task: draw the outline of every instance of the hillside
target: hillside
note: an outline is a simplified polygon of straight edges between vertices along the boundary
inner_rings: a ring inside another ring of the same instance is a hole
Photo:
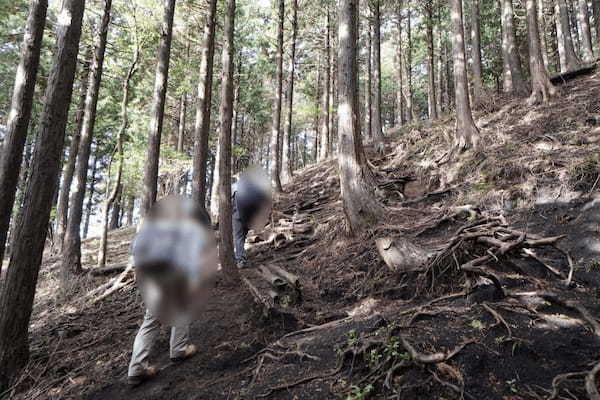
[[[64,299],[57,290],[57,259],[47,258],[41,273],[31,331],[31,361],[13,394],[15,398],[162,399],[329,399],[333,398],[474,399],[586,398],[585,378],[600,360],[600,291],[600,72],[562,84],[560,98],[546,105],[531,108],[522,101],[493,98],[474,114],[482,135],[481,148],[461,153],[449,151],[454,121],[445,118],[432,125],[416,124],[396,130],[387,137],[385,156],[366,150],[379,184],[378,197],[388,208],[385,220],[352,240],[345,236],[335,160],[330,160],[300,170],[274,205],[274,227],[300,223],[307,227],[303,232],[278,238],[254,237],[249,256],[257,264],[277,263],[300,278],[303,301],[265,313],[245,287],[229,287],[219,280],[201,318],[193,325],[192,338],[200,349],[198,356],[177,366],[166,362],[168,336],[163,333],[157,351],[162,370],[156,379],[132,390],[125,385],[125,375],[134,336],[142,317],[141,299],[131,282],[105,299],[91,301],[103,291],[96,289],[119,274],[96,277],[88,275],[73,283],[73,293]],[[412,272],[389,269],[376,248],[377,238],[408,239],[431,256]],[[108,264],[126,264],[133,229],[111,232]],[[97,239],[85,242],[86,267],[92,269]]]

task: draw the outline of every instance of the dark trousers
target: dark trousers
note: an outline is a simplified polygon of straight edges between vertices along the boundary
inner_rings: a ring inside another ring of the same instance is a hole
[[[235,252],[235,259],[237,263],[241,262],[246,261],[245,243],[247,235],[249,230],[248,225],[248,221],[245,221],[242,217],[239,210],[236,199],[236,195],[234,195],[233,200],[233,213],[232,217],[233,231],[234,244]]]

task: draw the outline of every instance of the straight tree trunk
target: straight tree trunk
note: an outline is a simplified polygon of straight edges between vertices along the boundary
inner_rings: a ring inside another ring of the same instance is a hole
[[[168,79],[174,15],[176,0],[163,0],[164,10],[158,54],[150,125],[148,141],[147,159],[145,164],[143,186],[141,209],[142,216],[145,216],[156,201],[157,197],[157,185],[159,169],[160,150],[160,146],[164,117],[164,113]]]
[[[220,234],[219,256],[222,268],[228,281],[237,284],[240,280],[239,273],[235,265],[232,230],[231,170],[231,134],[233,110],[233,100],[234,36],[236,0],[228,0],[224,28],[224,45],[222,51],[222,80],[220,114],[220,125],[219,148],[220,160],[218,165],[220,178],[219,189],[220,194],[219,203],[219,222]]]
[[[454,75],[454,79],[456,110],[456,125],[455,138],[457,147],[461,148],[470,147],[476,147],[479,136],[479,132],[473,121],[470,103],[467,76],[466,58],[465,54],[463,21],[462,0],[451,0],[452,43],[453,47]]]
[[[71,141],[69,148],[68,158],[63,168],[63,177],[58,199],[57,212],[57,232],[55,242],[55,251],[62,251],[63,244],[68,222],[68,213],[70,190],[73,180],[83,124],[85,109],[85,101],[87,94],[90,70],[87,61],[86,66],[83,70],[80,87],[81,93],[76,119],[77,123]]]
[[[206,203],[207,185],[206,179],[209,148],[210,125],[211,115],[213,67],[216,18],[217,0],[208,0],[208,12],[204,32],[200,65],[200,75],[198,85],[198,97],[196,105],[196,118],[194,130],[194,145],[192,187],[192,194],[195,201],[204,207]],[[214,215],[218,212],[218,206]]]
[[[407,83],[405,87],[406,91],[405,97],[406,101],[407,121],[412,121],[416,119],[415,111],[413,107],[413,98],[412,75],[412,40],[411,17],[412,11],[410,3],[411,0],[407,0],[407,24],[406,28],[407,40],[407,46],[404,59],[406,74],[406,81]]]
[[[317,63],[317,72],[316,93],[315,100],[316,108],[314,126],[314,132],[313,155],[313,162],[317,162],[318,158],[319,142],[320,114],[321,82],[321,55],[319,52]]]
[[[559,52],[562,44],[563,53],[563,57],[561,60],[561,72],[565,72],[575,70],[579,68],[580,62],[575,52],[571,34],[569,18],[566,0],[556,0],[555,10],[557,30],[557,34],[559,42]]]
[[[93,204],[93,200],[95,193],[96,176],[98,160],[95,156],[91,163],[92,169],[89,178],[90,182],[88,200],[86,204],[86,208],[85,215],[82,237],[85,239],[88,235],[90,219],[92,212]]]
[[[356,235],[375,223],[382,215],[381,207],[374,198],[374,182],[372,174],[368,169],[362,144],[360,122],[358,87],[357,36],[358,0],[339,0],[339,21],[338,32],[339,54],[338,85],[339,96],[338,149],[339,153],[338,164],[340,177],[341,195],[348,233],[352,235]]]
[[[518,49],[516,43],[513,19],[514,14],[512,0],[500,0],[502,8],[501,10],[502,16],[502,53],[504,64],[504,91],[519,96],[523,96],[527,93],[527,89],[522,70]]]
[[[48,0],[32,0],[25,33],[21,47],[20,61],[17,70],[13,91],[11,107],[8,119],[6,136],[0,154],[0,266],[4,257],[4,251],[18,183],[24,147],[26,142],[32,108],[36,79],[38,71],[42,41],[48,5]]]
[[[271,150],[271,177],[275,192],[283,192],[280,178],[281,172],[280,148],[281,138],[282,91],[283,81],[283,41],[285,13],[285,4],[284,0],[278,0],[278,10],[277,59],[276,83],[275,88],[275,99],[273,107],[273,116],[271,140],[270,146]]]
[[[427,53],[427,71],[428,93],[428,116],[430,120],[434,120],[438,118],[436,105],[435,72],[434,43],[433,30],[433,2],[429,1],[425,7],[426,31]]]
[[[556,90],[550,81],[545,67],[543,61],[538,24],[538,16],[536,0],[527,0],[526,2],[529,50],[529,56],[532,86],[531,96],[528,100],[529,104],[536,104],[540,102],[546,103],[550,98],[556,94]]]
[[[187,97],[187,94],[182,94],[180,99],[179,120],[178,129],[177,146],[176,150],[181,153],[184,151],[184,145],[186,126]]]
[[[372,126],[374,143],[377,151],[381,153],[384,151],[384,139],[382,127],[382,84],[381,49],[381,27],[380,4],[380,0],[371,0],[373,8],[373,63],[374,75],[373,73],[375,91],[374,96],[373,119]]]
[[[116,151],[118,158],[118,167],[114,187],[110,192],[110,166],[107,174],[106,193],[106,199],[103,210],[101,238],[98,255],[97,264],[98,268],[104,268],[106,261],[107,242],[109,226],[109,212],[111,208],[116,209],[116,201],[118,197],[122,192],[122,178],[124,162],[124,155],[123,146],[124,148],[125,135],[129,126],[128,109],[130,97],[131,82],[138,68],[140,53],[137,42],[133,58],[127,73],[123,86],[123,91],[121,103],[121,123],[117,137],[117,146]]]
[[[13,237],[11,255],[0,301],[0,383],[0,393],[4,392],[29,359],[28,330],[39,270],[46,238],[52,203],[56,188],[51,183],[56,182],[60,171],[60,162],[73,87],[85,1],[81,0],[65,0],[58,18],[56,37],[52,70],[48,79],[44,106],[40,119],[32,165],[23,205]],[[26,106],[30,95],[28,90],[23,90],[25,102]],[[34,78],[29,74],[24,74],[22,79]],[[29,69],[24,66],[18,70],[25,72]]]
[[[210,200],[210,206],[211,216],[213,219],[217,219],[219,215],[220,197],[220,171],[219,167],[220,163],[220,138],[217,138],[217,140],[213,172],[212,177],[211,191]]]
[[[537,6],[538,10],[538,23],[540,38],[540,42],[542,53],[544,65],[547,69],[549,67],[548,52],[548,46],[546,36],[546,22],[544,8],[544,0],[537,0],[538,2]]]
[[[595,35],[596,47],[596,51],[600,53],[600,0],[592,0],[593,15],[594,17],[595,30],[596,36]]]
[[[105,0],[105,5],[94,55],[94,62],[89,79],[85,105],[82,129],[75,172],[75,178],[76,186],[69,203],[70,208],[68,222],[64,240],[61,270],[61,284],[64,288],[72,275],[82,272],[81,261],[81,241],[80,232],[84,199],[87,182],[86,181],[93,138],[99,92],[102,78],[104,59],[111,13],[112,0]]]
[[[373,52],[373,41],[372,24],[369,17],[367,24],[368,47],[367,45],[367,78],[365,94],[366,102],[366,113],[365,111],[367,124],[366,133],[366,137],[372,140],[373,134],[373,70],[372,66]]]
[[[296,55],[296,47],[298,24],[298,0],[292,0],[293,4],[292,29],[291,49],[290,56],[289,75],[289,81],[287,95],[287,101],[288,109],[286,131],[284,135],[283,150],[283,166],[282,175],[285,182],[289,182],[293,175],[292,151],[293,147],[291,146],[293,134],[293,106],[294,94]]]
[[[405,114],[404,98],[403,94],[404,88],[403,58],[403,51],[402,18],[403,0],[399,0],[397,6],[396,14],[398,28],[397,49],[397,95],[398,111],[400,118],[400,125],[404,125],[406,121]]]
[[[330,30],[330,16],[329,9],[327,9],[326,21],[326,36],[325,59],[325,73],[324,86],[322,94],[322,101],[323,107],[321,113],[320,141],[319,160],[325,160],[329,155],[330,142],[329,119],[330,106],[329,101],[329,94],[331,86],[331,53]]]
[[[480,18],[480,5],[479,0],[472,0],[471,33],[472,55],[473,88],[474,102],[476,103],[482,99],[483,95],[482,67],[481,50]]]
[[[578,14],[581,31],[582,41],[582,58],[584,62],[589,62],[593,61],[593,54],[589,11],[588,7],[587,0],[578,0],[579,12]]]

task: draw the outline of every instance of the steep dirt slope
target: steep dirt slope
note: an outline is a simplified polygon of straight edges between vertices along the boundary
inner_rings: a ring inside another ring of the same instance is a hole
[[[275,203],[274,229],[292,222],[310,226],[305,232],[274,239],[268,235],[253,238],[249,254],[256,264],[277,263],[301,278],[302,303],[281,307],[265,315],[245,287],[228,287],[219,280],[203,314],[193,326],[192,339],[201,348],[197,357],[174,366],[167,359],[168,336],[165,331],[155,353],[162,370],[156,379],[132,390],[124,382],[131,345],[143,312],[140,297],[131,283],[102,301],[92,303],[89,293],[110,277],[87,277],[73,283],[73,295],[65,300],[56,295],[56,260],[48,259],[43,269],[31,332],[32,361],[14,393],[14,398],[165,399],[329,399],[333,398],[496,399],[587,398],[583,380],[600,359],[599,294],[600,268],[600,204],[598,159],[600,78],[598,74],[565,83],[560,99],[547,106],[527,107],[521,102],[499,99],[477,115],[484,146],[482,150],[459,153],[448,152],[452,121],[404,127],[388,142],[386,156],[368,155],[379,184],[377,195],[389,209],[384,221],[356,239],[345,237],[335,161],[329,161],[301,170]],[[409,240],[433,254],[413,273],[390,270],[377,252],[375,240],[386,237]],[[109,264],[125,263],[133,230],[126,229],[111,233]],[[95,241],[86,242],[87,266],[93,268]],[[543,245],[540,238],[551,238],[556,247]]]

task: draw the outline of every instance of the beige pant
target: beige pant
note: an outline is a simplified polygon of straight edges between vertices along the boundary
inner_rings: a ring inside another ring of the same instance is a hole
[[[143,322],[137,334],[134,342],[132,356],[128,372],[128,376],[138,376],[143,374],[149,365],[148,360],[160,330],[160,322],[148,309],[146,311]],[[170,358],[182,357],[189,342],[189,324],[182,326],[174,326],[171,328],[170,347]]]

